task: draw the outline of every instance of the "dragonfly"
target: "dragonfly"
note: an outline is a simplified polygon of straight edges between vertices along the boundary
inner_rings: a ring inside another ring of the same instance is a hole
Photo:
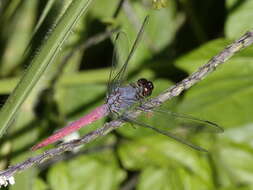
[[[115,49],[114,49],[112,65],[108,82],[106,99],[104,104],[96,108],[86,115],[64,127],[31,148],[33,151],[53,143],[74,132],[104,117],[108,116],[114,119],[120,119],[130,123],[136,125],[151,129],[159,133],[169,137],[196,150],[207,152],[205,149],[188,141],[183,137],[169,131],[146,123],[130,114],[132,110],[139,110],[145,114],[143,115],[150,115],[143,120],[147,121],[149,117],[159,116],[161,118],[166,118],[171,117],[177,118],[183,121],[191,121],[200,124],[209,131],[222,132],[223,130],[220,126],[215,123],[206,120],[202,120],[188,115],[173,112],[163,109],[148,109],[143,106],[151,95],[155,85],[150,81],[144,78],[140,78],[135,82],[125,84],[129,62],[135,51],[144,32],[144,28],[148,21],[148,15],[144,20],[129,52],[123,48],[120,49],[120,45],[122,45],[124,33],[120,32],[117,34],[114,43]],[[125,51],[124,56],[121,54],[120,50]],[[186,129],[195,129],[195,128],[187,126]]]

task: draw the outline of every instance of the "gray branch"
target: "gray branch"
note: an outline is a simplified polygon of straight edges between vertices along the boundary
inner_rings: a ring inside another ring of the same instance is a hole
[[[204,65],[191,75],[180,82],[171,87],[156,97],[146,102],[144,106],[146,106],[152,109],[153,108],[159,106],[164,102],[171,99],[171,98],[179,95],[183,91],[189,88],[201,80],[216,69],[217,67],[225,62],[237,52],[250,45],[253,43],[253,31],[245,33],[239,40],[237,40],[227,47],[217,55],[208,61],[208,63]],[[88,143],[98,138],[99,137],[104,136],[113,130],[119,128],[124,121],[118,120],[114,120],[107,123],[102,127],[89,133],[82,137],[82,138],[58,145],[57,147],[49,150],[39,155],[29,158],[23,162],[9,167],[9,168],[0,172],[0,181],[7,180],[11,178],[15,173],[20,172],[31,167],[36,164],[40,164],[53,157],[55,157],[80,145]],[[133,112],[134,115],[138,114],[138,112]]]

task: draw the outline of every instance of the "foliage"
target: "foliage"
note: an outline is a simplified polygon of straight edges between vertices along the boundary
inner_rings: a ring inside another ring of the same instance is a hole
[[[28,149],[33,145],[74,119],[78,118],[103,103],[106,91],[107,81],[112,58],[113,41],[110,37],[102,41],[93,43],[89,48],[79,46],[98,34],[120,27],[127,35],[131,45],[135,37],[139,26],[147,14],[150,14],[150,19],[145,31],[145,35],[129,64],[129,80],[133,81],[143,76],[155,82],[154,96],[193,72],[233,41],[252,28],[251,16],[253,3],[249,0],[206,0],[158,1],[156,8],[164,8],[152,10],[156,1],[149,0],[139,1],[130,0],[116,13],[120,0],[112,0],[94,1],[85,14],[77,14],[80,19],[73,28],[67,28],[76,21],[67,18],[59,29],[57,24],[62,18],[72,0],[24,1],[16,0],[11,1],[4,0],[0,1],[0,21],[1,25],[0,38],[0,100],[2,106],[24,73],[40,58],[38,65],[47,59],[49,54],[54,54],[53,62],[44,66],[46,70],[40,73],[36,68],[29,76],[29,82],[20,87],[30,95],[26,99],[20,93],[17,98],[25,100],[20,108],[14,106],[17,111],[11,110],[11,117],[14,118],[0,142],[0,170],[40,152],[33,153]],[[15,176],[16,184],[8,189],[33,189],[37,190],[52,189],[134,189],[202,189],[233,189],[244,190],[253,188],[253,147],[252,140],[253,124],[252,97],[253,47],[249,47],[233,57],[212,74],[179,97],[175,98],[166,105],[180,113],[186,113],[218,123],[225,129],[225,133],[217,135],[211,134],[197,134],[192,136],[193,141],[208,149],[209,153],[198,152],[163,136],[142,128],[135,128],[127,125],[107,136],[80,148],[81,153],[66,153],[57,160],[52,160],[36,168],[30,169]],[[107,119],[103,119],[79,131],[82,135],[101,126]],[[58,41],[64,30],[72,33],[63,45]],[[32,80],[36,84],[33,90],[29,89]],[[55,48],[59,48],[57,55]],[[154,122],[159,125],[160,120]],[[42,75],[37,77],[36,72]],[[72,1],[81,3],[80,0]],[[51,35],[55,31],[59,32]]]

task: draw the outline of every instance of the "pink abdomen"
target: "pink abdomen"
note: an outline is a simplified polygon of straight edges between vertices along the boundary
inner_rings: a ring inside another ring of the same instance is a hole
[[[88,114],[78,120],[71,123],[67,126],[61,129],[51,136],[47,138],[38,144],[32,147],[31,150],[36,150],[49,144],[51,144],[55,142],[69,134],[101,118],[107,115],[108,115],[108,107],[105,103],[104,105],[98,107]]]

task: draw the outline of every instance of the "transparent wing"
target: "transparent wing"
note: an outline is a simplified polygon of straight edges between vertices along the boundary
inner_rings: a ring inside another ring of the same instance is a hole
[[[191,138],[194,134],[202,132],[223,132],[223,129],[221,127],[214,123],[206,120],[202,120],[188,115],[176,113],[167,110],[159,109],[161,108],[146,112],[141,113],[137,118],[133,118],[127,114],[123,119],[129,122],[137,125],[143,127],[151,129],[159,133],[169,137],[196,150],[206,152],[205,149],[191,142]]]
[[[145,123],[141,122],[138,120],[133,118],[127,117],[125,117],[124,120],[131,123],[135,124],[139,126],[151,129],[159,133],[169,137],[173,139],[190,147],[194,149],[199,151],[208,152],[207,150],[199,146],[193,144],[186,140],[182,138],[177,136],[177,135],[172,133],[168,131],[162,130],[156,127],[154,127]]]
[[[126,67],[128,66],[124,66],[126,62],[127,57],[129,54],[129,46],[127,36],[124,32],[120,32],[115,36],[114,43],[114,49],[113,53],[112,64],[109,76],[108,85],[108,92],[109,94],[117,87],[121,85],[119,79],[124,80],[123,78],[127,77],[126,76]],[[123,67],[125,71],[123,73]]]
[[[190,115],[185,114],[181,113],[172,112],[172,111],[165,109],[157,108],[151,111],[155,112],[153,113],[155,114],[159,113],[160,115],[164,115],[164,117],[169,117],[176,121],[176,123],[181,124],[179,125],[183,128],[187,128],[193,131],[198,132],[196,131],[203,132],[210,132],[219,133],[224,132],[224,129],[222,127],[215,123],[210,121],[197,118]]]
[[[108,91],[109,94],[116,88],[122,85],[126,78],[128,64],[136,49],[144,31],[145,26],[147,23],[149,17],[147,16],[144,20],[131,49],[129,53],[126,52],[128,52],[126,46],[127,43],[125,39],[127,39],[125,34],[121,32],[116,36],[115,41],[115,47],[114,51],[113,56],[112,68],[109,76]]]

